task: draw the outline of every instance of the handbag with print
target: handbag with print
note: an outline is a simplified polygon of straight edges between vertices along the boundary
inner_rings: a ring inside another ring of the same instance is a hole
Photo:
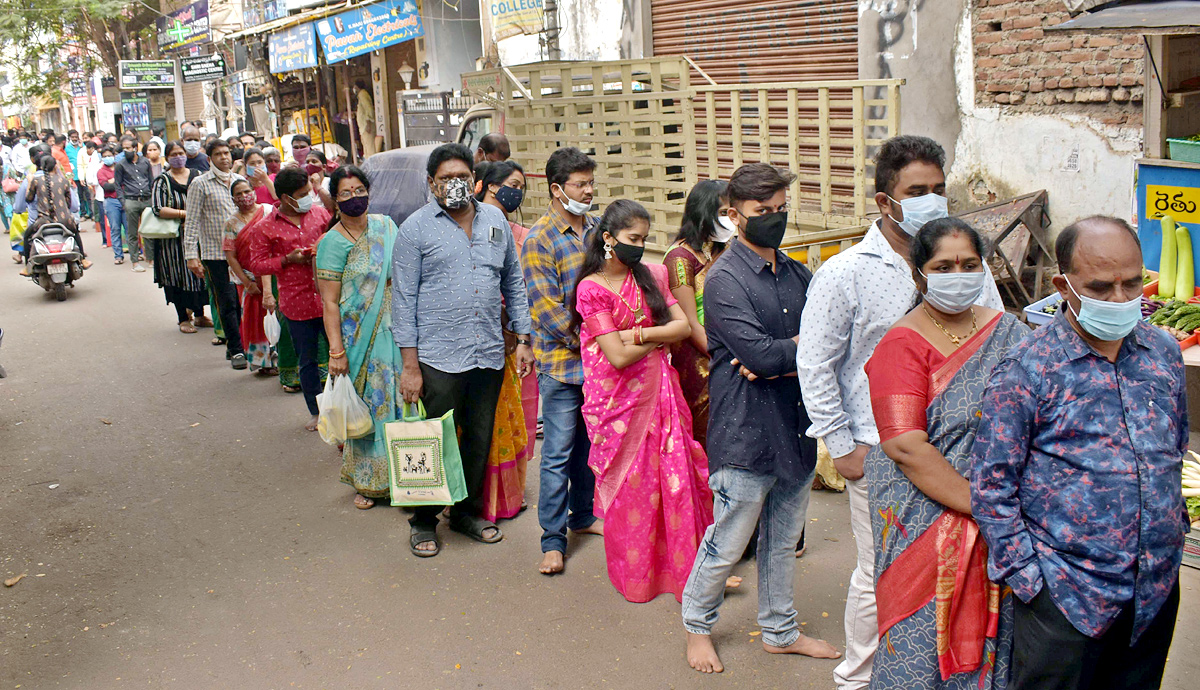
[[[466,498],[467,492],[452,409],[438,419],[427,419],[423,403],[417,402],[417,415],[409,415],[409,406],[405,403],[404,416],[400,420],[384,424],[384,432],[387,445],[391,502],[395,506],[452,505]]]

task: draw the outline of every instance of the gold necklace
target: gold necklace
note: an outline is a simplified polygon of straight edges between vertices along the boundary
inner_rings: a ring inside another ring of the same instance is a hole
[[[970,332],[964,336],[958,336],[952,333],[930,313],[927,307],[923,303],[922,308],[932,323],[946,335],[953,345],[958,346],[961,342],[963,338],[968,338],[976,332],[977,328],[976,314],[972,306],[970,309],[972,320]]]
[[[634,317],[635,323],[644,318],[645,314],[641,306],[640,291],[637,292],[635,297],[636,307],[632,306],[616,288],[614,288],[606,273],[602,270],[600,274],[611,291],[615,293],[624,305],[633,313]]]

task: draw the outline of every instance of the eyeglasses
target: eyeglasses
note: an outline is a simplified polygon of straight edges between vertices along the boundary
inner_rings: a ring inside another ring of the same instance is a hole
[[[359,187],[353,190],[345,190],[338,193],[336,197],[337,201],[345,201],[355,197],[367,197],[369,193],[365,187]]]
[[[570,186],[575,187],[581,189],[590,189],[594,191],[595,187],[595,180],[590,180],[581,183],[569,182],[565,183],[566,186]]]

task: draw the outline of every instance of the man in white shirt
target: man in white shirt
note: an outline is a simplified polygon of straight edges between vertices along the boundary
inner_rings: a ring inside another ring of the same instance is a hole
[[[840,473],[847,479],[852,529],[857,545],[857,566],[851,576],[845,611],[846,656],[833,673],[839,690],[865,689],[870,680],[874,654],[879,643],[874,586],[874,552],[866,482],[863,478],[863,462],[869,447],[879,443],[864,366],[890,326],[915,306],[919,295],[907,259],[911,239],[925,222],[947,215],[943,148],[927,137],[904,135],[885,141],[876,158],[875,200],[882,217],[874,223],[860,243],[830,258],[817,270],[809,287],[800,330],[797,357],[798,373],[803,402],[813,424],[805,434],[824,441]],[[1003,311],[1000,295],[989,270],[987,283],[980,305]]]
[[[92,168],[94,160],[95,165],[99,165],[99,157],[96,152],[96,145],[90,138],[83,142],[74,162],[76,172],[78,176],[78,188],[80,199],[81,217],[88,219],[94,219],[94,205],[92,195],[93,185],[88,183],[88,172]]]

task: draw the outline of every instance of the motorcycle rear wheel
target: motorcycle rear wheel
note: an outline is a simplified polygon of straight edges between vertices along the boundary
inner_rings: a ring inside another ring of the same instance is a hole
[[[66,287],[64,283],[56,283],[54,286],[54,291],[55,299],[60,302],[65,301],[66,297]]]

